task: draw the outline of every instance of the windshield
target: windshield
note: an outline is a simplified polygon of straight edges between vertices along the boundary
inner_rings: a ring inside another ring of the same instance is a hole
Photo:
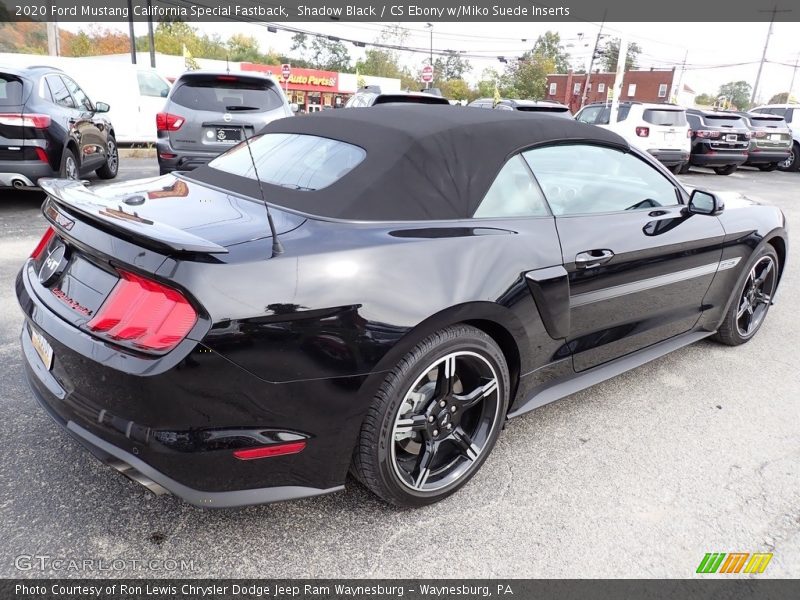
[[[260,180],[265,183],[305,191],[314,191],[327,187],[338,180],[364,160],[366,153],[362,148],[340,141],[311,135],[275,133],[253,137],[249,142]],[[257,179],[247,144],[241,143],[210,162],[209,166],[215,169],[251,179]]]
[[[197,110],[219,112],[248,111],[268,111],[282,107],[282,102],[271,81],[233,76],[212,76],[192,76],[178,83],[170,99],[174,103],[184,107]]]

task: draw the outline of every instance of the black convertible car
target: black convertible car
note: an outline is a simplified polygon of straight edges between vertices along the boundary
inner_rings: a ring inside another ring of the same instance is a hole
[[[50,226],[17,278],[16,291],[26,318],[21,339],[30,389],[49,413],[95,455],[157,492],[169,491],[198,506],[225,507],[297,498],[341,490],[349,471],[386,502],[417,507],[447,497],[472,477],[491,452],[505,421],[711,335],[729,346],[748,342],[763,323],[782,274],[787,251],[785,220],[779,209],[739,199],[732,203],[698,189],[689,194],[660,164],[609,131],[553,116],[424,106],[326,112],[301,119],[283,119],[195,171],[90,190],[74,180],[42,181],[48,197],[42,208]]]

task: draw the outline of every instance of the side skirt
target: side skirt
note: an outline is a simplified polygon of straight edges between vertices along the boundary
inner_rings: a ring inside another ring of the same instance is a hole
[[[543,389],[539,389],[536,393],[507,416],[508,419],[515,418],[542,406],[580,391],[661,357],[673,351],[701,340],[714,334],[714,332],[700,331],[695,331],[678,335],[633,353],[579,373],[554,380]]]

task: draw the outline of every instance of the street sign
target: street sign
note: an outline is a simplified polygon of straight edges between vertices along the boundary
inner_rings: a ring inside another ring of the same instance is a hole
[[[421,80],[425,83],[429,83],[433,80],[434,72],[432,65],[427,65],[423,67],[421,74]]]
[[[291,65],[289,64],[282,64],[281,68],[281,72],[282,78],[286,81],[288,81],[290,77],[291,73]]]

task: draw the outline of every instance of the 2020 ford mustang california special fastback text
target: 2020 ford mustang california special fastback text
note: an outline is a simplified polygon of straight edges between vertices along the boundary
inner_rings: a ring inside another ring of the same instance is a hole
[[[222,507],[289,499],[341,490],[349,471],[386,502],[417,507],[442,499],[464,485],[486,460],[507,420],[710,335],[731,346],[748,341],[762,325],[781,277],[788,248],[782,212],[739,198],[723,207],[722,198],[696,189],[691,195],[657,162],[610,131],[548,115],[429,106],[393,106],[280,120],[195,171],[89,190],[77,181],[45,180],[47,231],[19,273],[16,289],[25,317],[21,340],[31,390],[48,412],[95,455],[158,492],[166,490],[196,505]]]

